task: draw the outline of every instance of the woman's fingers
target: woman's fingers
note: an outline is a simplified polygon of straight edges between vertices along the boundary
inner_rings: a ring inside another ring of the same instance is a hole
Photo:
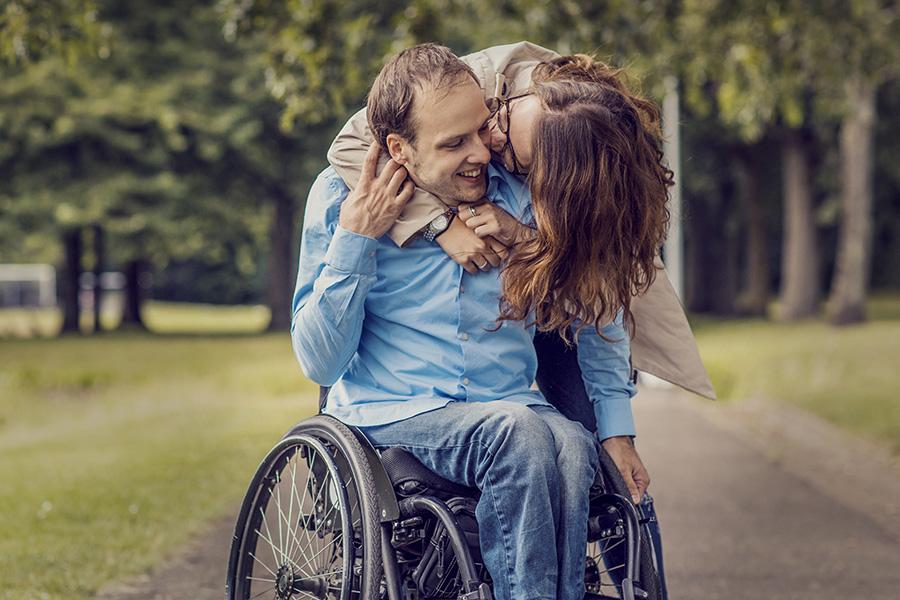
[[[488,236],[497,236],[500,232],[499,228],[496,223],[488,223],[474,228],[473,230],[476,235],[481,238],[484,238]]]
[[[415,185],[411,180],[407,178],[403,183],[399,193],[397,195],[397,201],[404,205],[411,199],[414,193],[415,189]]]
[[[392,173],[386,187],[388,194],[392,197],[396,197],[400,192],[401,187],[407,179],[407,170],[391,159],[386,166],[382,176],[383,178],[390,167],[395,166],[392,170]]]
[[[366,154],[363,165],[361,177],[361,182],[371,181],[375,178],[378,160],[380,155],[380,148],[378,144],[373,143],[369,148]]]

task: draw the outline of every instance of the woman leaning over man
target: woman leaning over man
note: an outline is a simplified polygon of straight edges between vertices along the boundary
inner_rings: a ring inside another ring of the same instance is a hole
[[[470,272],[499,266],[504,258],[500,319],[533,319],[539,333],[534,340],[539,356],[538,382],[548,400],[569,417],[581,421],[591,431],[596,425],[578,367],[567,344],[578,339],[569,334],[585,324],[601,327],[622,313],[632,332],[632,366],[712,398],[713,394],[682,308],[657,258],[668,222],[667,200],[673,174],[662,164],[658,110],[654,104],[630,92],[619,72],[584,55],[562,56],[524,41],[488,49],[462,58],[471,66],[494,113],[489,142],[494,157],[510,171],[527,179],[532,196],[532,215],[512,216],[489,203],[450,207],[423,190],[418,190],[388,235],[401,246],[424,231],[440,216],[451,215],[450,225],[434,238],[447,254]],[[358,180],[366,149],[373,142],[362,110],[341,131],[328,154],[329,162],[352,188]],[[646,485],[646,474],[616,463],[637,497]]]

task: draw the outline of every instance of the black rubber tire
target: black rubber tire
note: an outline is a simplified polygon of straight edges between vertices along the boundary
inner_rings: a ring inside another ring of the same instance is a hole
[[[307,437],[324,442],[336,451],[332,457],[347,495],[347,505],[351,515],[351,526],[354,533],[354,548],[351,569],[353,573],[353,600],[378,600],[382,575],[382,565],[378,498],[372,474],[368,467],[362,447],[352,431],[335,419],[320,414],[301,422],[285,435],[282,439],[264,458],[252,479],[238,515],[229,558],[226,587],[226,600],[245,600],[242,582],[248,559],[248,547],[255,547],[251,515],[255,515],[261,500],[269,501],[263,493],[265,483],[287,453],[295,452]]]
[[[646,525],[639,528],[641,538],[639,560],[639,578],[636,584],[648,594],[647,600],[663,600],[661,590],[659,576],[657,572],[655,559]],[[607,493],[613,493],[627,498],[631,497],[623,478],[609,455],[600,446],[600,468]]]

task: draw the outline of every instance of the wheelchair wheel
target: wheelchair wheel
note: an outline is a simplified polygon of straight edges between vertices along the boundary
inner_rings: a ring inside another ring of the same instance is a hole
[[[362,448],[352,432],[336,420],[323,416],[316,416],[302,422],[281,440],[265,457],[252,480],[239,514],[231,549],[225,594],[228,600],[247,600],[258,597],[279,600],[307,599],[350,600],[377,598],[382,572],[378,502],[371,473],[366,466]]]
[[[616,466],[605,452],[601,451],[600,456],[602,474],[606,493],[622,496],[622,503],[606,502],[597,507],[597,514],[593,517],[595,533],[587,547],[585,582],[586,598],[631,600],[633,598],[651,600],[667,600],[657,566],[655,553],[646,523],[641,523],[638,528],[639,538],[639,552],[634,574],[634,596],[627,590],[623,590],[622,581],[627,576],[626,567],[627,556],[631,550],[631,545],[626,524],[627,518],[624,513],[631,510],[630,494]]]

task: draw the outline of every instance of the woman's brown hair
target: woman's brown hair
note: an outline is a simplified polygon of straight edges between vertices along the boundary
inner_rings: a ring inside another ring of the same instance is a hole
[[[620,72],[581,54],[540,64],[533,73],[532,91],[544,106],[534,131],[532,162],[528,179],[537,229],[535,237],[514,247],[504,273],[500,320],[525,320],[533,310],[534,322],[541,331],[557,331],[567,342],[569,325],[595,325],[598,331],[622,310],[626,324],[634,328],[630,307],[632,297],[647,290],[655,276],[654,262],[668,225],[668,189],[673,183],[673,173],[663,163],[658,109],[654,103],[630,92]]]

